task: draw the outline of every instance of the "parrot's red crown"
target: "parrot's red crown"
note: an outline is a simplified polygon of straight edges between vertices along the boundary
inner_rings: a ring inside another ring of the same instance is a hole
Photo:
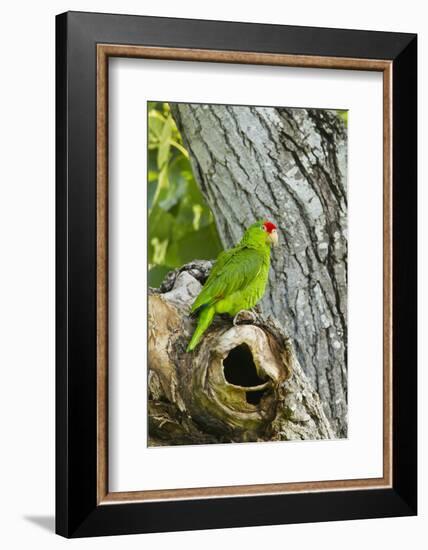
[[[264,227],[266,231],[270,234],[272,231],[277,229],[276,225],[271,222],[267,221],[266,220],[263,224]]]

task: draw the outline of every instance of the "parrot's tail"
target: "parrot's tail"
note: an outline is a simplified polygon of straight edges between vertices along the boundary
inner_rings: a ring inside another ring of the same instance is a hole
[[[202,310],[199,317],[197,326],[189,343],[186,351],[189,352],[195,349],[199,342],[203,334],[208,328],[211,324],[213,320],[215,314],[215,310],[213,306],[208,306]]]

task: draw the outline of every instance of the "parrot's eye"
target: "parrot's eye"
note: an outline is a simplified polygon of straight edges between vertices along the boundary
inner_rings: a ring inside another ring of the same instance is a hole
[[[263,225],[259,227],[261,228],[261,229],[265,231],[266,231],[266,227]]]

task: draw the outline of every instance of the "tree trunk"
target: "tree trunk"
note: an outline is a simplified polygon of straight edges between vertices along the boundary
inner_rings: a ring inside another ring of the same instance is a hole
[[[268,219],[279,225],[280,247],[272,252],[272,266],[269,285],[261,306],[264,313],[270,313],[279,321],[293,341],[300,364],[318,392],[327,414],[340,438],[347,436],[347,206],[346,183],[347,146],[345,125],[336,112],[322,110],[177,104],[171,104],[171,109],[189,153],[196,179],[214,215],[224,247],[230,247],[238,241],[249,224],[258,219]]]
[[[244,319],[241,324],[234,325],[230,316],[219,317],[205,334],[201,343],[192,354],[185,351],[197,320],[188,315],[190,308],[209,272],[212,263],[204,261],[190,264],[170,273],[159,290],[150,289],[149,298],[149,371],[148,376],[149,446],[305,439],[329,439],[335,436],[318,397],[299,365],[290,342],[283,330],[273,319],[256,312],[250,324]]]

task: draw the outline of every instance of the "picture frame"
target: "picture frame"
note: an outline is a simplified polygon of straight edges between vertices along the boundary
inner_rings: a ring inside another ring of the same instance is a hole
[[[417,36],[412,34],[317,28],[73,12],[69,12],[56,17],[56,397],[56,533],[66,537],[78,537],[356,519],[415,515],[417,511],[417,400],[416,347],[417,299],[416,288],[417,122]],[[383,73],[383,476],[378,478],[295,483],[161,491],[148,495],[138,490],[125,493],[110,493],[108,485],[108,210],[108,61],[113,57],[141,58],[255,65],[374,71]]]

